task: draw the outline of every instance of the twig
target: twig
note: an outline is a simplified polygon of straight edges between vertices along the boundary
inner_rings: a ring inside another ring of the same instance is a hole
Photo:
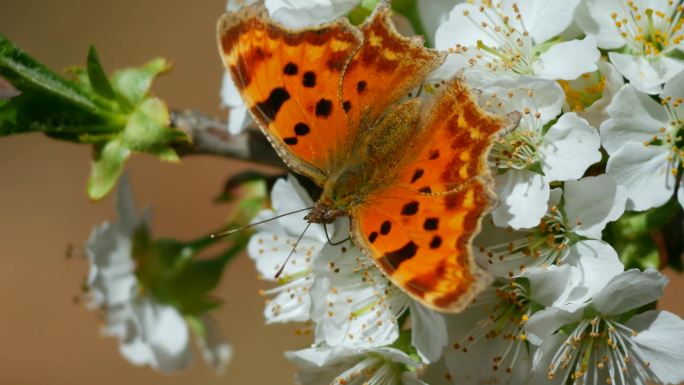
[[[173,110],[171,120],[171,126],[181,129],[193,139],[191,144],[180,144],[174,147],[181,156],[206,154],[207,155],[217,155],[286,169],[285,165],[262,133],[253,129],[247,129],[239,135],[231,135],[227,130],[227,123],[194,110]]]

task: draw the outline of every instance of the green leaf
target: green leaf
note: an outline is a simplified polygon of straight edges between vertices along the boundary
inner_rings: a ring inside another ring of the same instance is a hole
[[[129,102],[133,105],[137,105],[144,99],[148,92],[154,79],[159,75],[170,69],[171,64],[162,58],[157,58],[138,68],[129,68],[117,71],[113,75],[111,79],[113,88]]]
[[[110,103],[76,84],[65,79],[50,70],[26,54],[4,36],[0,35],[0,74],[13,84],[17,89],[24,92],[39,91],[70,103],[79,108],[96,115],[109,116],[113,112],[107,107],[112,107]]]
[[[93,90],[104,97],[111,99],[115,99],[116,96],[102,67],[95,47],[91,46],[89,50],[87,61],[87,70],[89,82]]]
[[[95,154],[95,158],[91,165],[91,174],[88,183],[87,193],[92,200],[98,200],[104,197],[113,187],[121,174],[124,162],[130,156],[130,150],[118,140],[113,140],[104,144],[96,145]]]
[[[167,143],[177,135],[174,130],[168,128],[170,116],[166,106],[159,98],[148,98],[138,105],[129,117],[123,133],[123,141],[132,149],[138,151],[146,151],[162,144]]]

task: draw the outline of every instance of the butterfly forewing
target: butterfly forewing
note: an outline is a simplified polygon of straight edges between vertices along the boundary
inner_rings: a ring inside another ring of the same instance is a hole
[[[227,69],[256,121],[271,141],[278,152],[290,167],[310,177],[318,184],[322,184],[346,143],[350,135],[340,91],[342,74],[349,61],[362,43],[361,33],[343,19],[313,29],[292,31],[272,22],[261,4],[243,8],[239,12],[225,15],[219,20],[218,31],[220,49]]]

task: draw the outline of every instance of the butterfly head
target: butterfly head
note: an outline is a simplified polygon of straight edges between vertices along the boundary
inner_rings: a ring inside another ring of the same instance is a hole
[[[305,220],[311,223],[330,224],[334,222],[338,217],[345,216],[347,215],[347,211],[342,209],[336,208],[332,205],[333,202],[327,200],[321,199],[314,206],[309,213],[305,216]]]

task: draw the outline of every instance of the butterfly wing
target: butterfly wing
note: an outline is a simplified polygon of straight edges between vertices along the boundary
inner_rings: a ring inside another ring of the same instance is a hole
[[[420,84],[427,74],[443,63],[447,53],[424,48],[422,39],[418,37],[410,38],[400,35],[395,29],[390,17],[391,8],[389,2],[383,0],[376,8],[374,12],[361,27],[364,37],[364,43],[345,70],[342,86],[343,101],[351,127],[371,128],[361,123],[362,118],[370,125],[376,122],[387,110],[394,103]]]
[[[223,15],[218,24],[219,47],[224,63],[254,118],[285,162],[294,170],[311,178],[315,183],[322,185],[349,136],[349,126],[344,112],[340,89],[342,74],[348,63],[362,43],[362,34],[343,19],[312,29],[291,31],[271,21],[262,5],[247,6],[235,13]]]
[[[494,135],[506,124],[504,119],[487,114],[479,108],[461,80],[457,78],[446,84],[446,89],[436,97],[428,115],[417,134],[415,143],[422,143],[404,157],[407,161],[401,165],[396,183],[373,194],[352,213],[352,236],[392,281],[426,306],[442,311],[454,312],[462,310],[489,281],[473,262],[471,240],[479,230],[481,217],[488,211],[493,199],[489,186],[491,182],[486,160]]]

